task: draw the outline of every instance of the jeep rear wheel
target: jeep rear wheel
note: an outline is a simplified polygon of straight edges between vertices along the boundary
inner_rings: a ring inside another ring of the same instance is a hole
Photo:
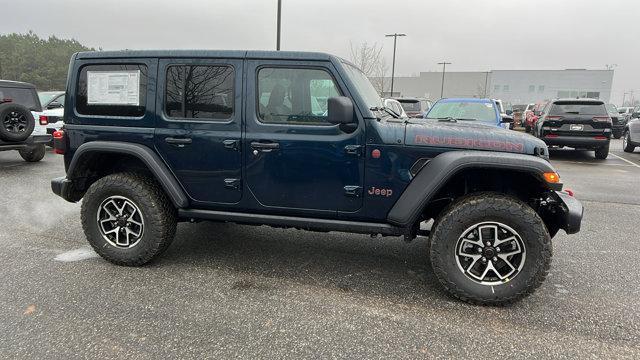
[[[29,147],[24,149],[20,149],[19,152],[20,156],[27,162],[37,162],[43,159],[45,155],[46,150],[45,145],[41,144],[42,145],[37,145]]]
[[[87,239],[96,252],[105,259],[115,264],[129,266],[140,266],[152,260],[163,253],[170,245],[175,235],[177,216],[176,210],[158,184],[151,179],[137,174],[121,173],[106,176],[92,184],[84,197],[81,210],[82,225]]]
[[[550,237],[543,221],[533,209],[518,199],[494,193],[482,193],[463,198],[447,208],[434,226],[434,231],[431,239],[430,256],[433,269],[440,282],[448,292],[460,299],[472,303],[490,305],[501,305],[514,302],[533,292],[544,280],[550,267],[552,252]]]

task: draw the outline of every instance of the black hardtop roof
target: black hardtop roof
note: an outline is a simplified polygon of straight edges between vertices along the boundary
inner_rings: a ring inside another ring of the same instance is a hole
[[[36,86],[32,84],[24,82],[7,80],[0,80],[0,87],[24,88],[36,88]]]
[[[598,99],[582,98],[560,98],[562,99],[557,99],[553,100],[553,103],[571,102],[575,103],[596,104],[605,104],[604,101]]]
[[[81,59],[138,58],[225,58],[248,59],[271,59],[294,60],[310,60],[327,61],[340,58],[326,53],[314,52],[286,51],[265,51],[251,50],[247,51],[241,50],[121,50],[119,51],[97,51],[81,52],[77,53],[76,58]]]

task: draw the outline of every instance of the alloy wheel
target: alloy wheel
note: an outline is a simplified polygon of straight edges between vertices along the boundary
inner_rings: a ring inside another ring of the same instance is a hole
[[[509,281],[519,274],[524,265],[526,257],[525,245],[518,233],[507,225],[497,222],[483,222],[474,225],[465,230],[456,243],[455,254],[457,265],[460,271],[471,280],[482,285],[499,285]]]
[[[106,241],[113,246],[120,248],[131,248],[139,243],[144,231],[144,218],[142,213],[136,204],[129,199],[121,196],[110,196],[102,202],[98,208],[97,215],[98,226],[101,234]]]
[[[27,126],[28,122],[26,116],[19,112],[15,111],[11,111],[7,113],[3,121],[3,125],[7,131],[14,133],[18,133],[26,131]]]

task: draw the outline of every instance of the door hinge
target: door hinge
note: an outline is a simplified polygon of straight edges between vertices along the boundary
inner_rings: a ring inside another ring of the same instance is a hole
[[[237,151],[239,148],[238,143],[239,145],[239,141],[234,139],[227,139],[223,141],[223,143],[225,148],[228,149]]]
[[[348,186],[344,186],[345,195],[347,196],[354,197],[360,197],[362,188],[361,186],[353,185],[346,185]]]
[[[241,179],[234,178],[230,178],[228,179],[224,179],[225,184],[225,188],[231,189],[235,189],[235,190],[239,189],[241,181]]]
[[[344,148],[346,153],[351,155],[355,155],[360,156],[361,152],[362,145],[346,145]]]

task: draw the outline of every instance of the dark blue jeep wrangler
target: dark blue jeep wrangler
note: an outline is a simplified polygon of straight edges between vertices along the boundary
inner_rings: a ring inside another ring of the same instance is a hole
[[[500,304],[514,301],[534,291],[544,279],[551,265],[551,238],[561,229],[570,234],[579,231],[583,206],[563,189],[558,176],[548,161],[548,146],[532,136],[468,121],[401,119],[384,107],[378,94],[361,71],[340,57],[317,53],[242,51],[125,51],[77,53],[71,60],[66,96],[64,130],[54,134],[56,152],[64,153],[66,177],[52,180],[53,192],[73,203],[82,199],[81,221],[89,242],[103,258],[120,265],[142,265],[157,257],[172,243],[178,221],[210,220],[321,231],[337,231],[406,238],[429,235],[431,264],[444,287],[460,299],[481,304]],[[420,224],[433,220],[430,230]]]

